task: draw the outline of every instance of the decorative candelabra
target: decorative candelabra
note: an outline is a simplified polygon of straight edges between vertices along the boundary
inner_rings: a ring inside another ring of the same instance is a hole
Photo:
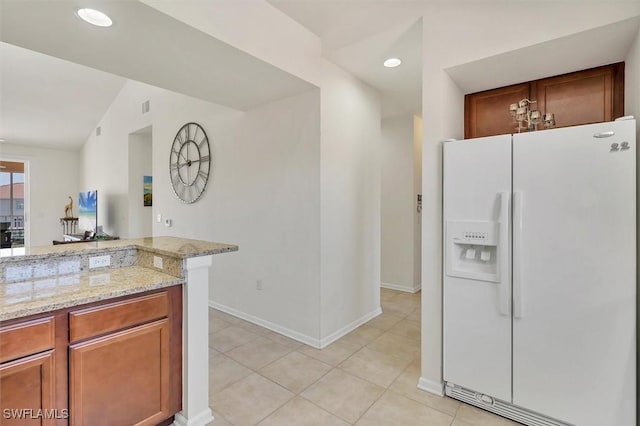
[[[516,103],[511,104],[509,110],[514,123],[518,125],[517,128],[518,134],[524,130],[529,131],[533,131],[538,130],[538,125],[541,120],[541,113],[537,110],[532,108],[532,104],[536,103],[536,101],[532,101],[528,99],[523,99]],[[544,116],[544,125],[545,129],[551,128],[555,126],[555,119],[553,113],[546,113]]]
[[[77,232],[78,220],[80,220],[76,217],[67,217],[63,218],[60,218],[60,224],[62,225],[63,231],[63,235],[66,234],[74,234]]]

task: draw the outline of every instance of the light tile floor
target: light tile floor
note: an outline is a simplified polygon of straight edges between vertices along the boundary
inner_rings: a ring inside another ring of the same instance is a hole
[[[249,425],[272,426],[342,426],[346,425],[371,426],[506,426],[519,424],[446,397],[440,397],[417,389],[420,367],[420,293],[411,294],[381,289],[382,314],[322,350],[315,349],[263,328],[216,310],[210,309],[210,403],[216,419],[210,426],[242,426]]]

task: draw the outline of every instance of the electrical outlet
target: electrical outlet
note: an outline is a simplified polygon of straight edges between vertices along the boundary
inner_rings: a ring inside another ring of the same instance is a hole
[[[110,266],[110,262],[111,258],[110,255],[103,255],[105,256],[100,256],[90,257],[89,260],[89,267],[90,269]]]
[[[256,290],[260,290],[259,291],[263,290],[263,281],[261,280],[257,280],[256,283]]]
[[[163,222],[162,221],[162,216],[161,214],[157,214],[156,218],[156,222],[159,223]]]
[[[153,265],[154,267],[159,269],[163,269],[163,258],[159,256],[155,256],[154,254],[153,259]]]
[[[171,227],[172,225],[172,220],[170,219],[165,219],[164,223],[166,227]]]

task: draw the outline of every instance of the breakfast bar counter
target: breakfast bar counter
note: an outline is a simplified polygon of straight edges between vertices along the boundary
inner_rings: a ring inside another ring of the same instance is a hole
[[[239,250],[236,245],[170,237],[157,237],[126,240],[98,241],[65,245],[4,249],[0,249],[0,321],[17,318],[48,311],[184,283],[185,274],[184,263],[189,258],[219,254]],[[104,263],[95,262],[97,258]]]
[[[163,424],[174,415],[174,425],[206,425],[214,419],[208,404],[208,327],[209,273],[213,255],[237,251],[236,245],[170,237],[154,237],[128,240],[97,241],[67,245],[0,250],[0,396],[0,406],[4,413],[45,413],[53,421],[41,424],[91,424],[98,418],[108,418],[111,423]],[[122,392],[128,379],[132,386],[143,386],[132,392]],[[25,389],[40,389],[31,401]],[[112,400],[108,408],[103,403],[104,399]]]

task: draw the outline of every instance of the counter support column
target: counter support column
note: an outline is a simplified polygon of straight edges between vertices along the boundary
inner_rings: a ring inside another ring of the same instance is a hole
[[[187,258],[185,262],[186,274],[186,282],[183,287],[183,360],[182,411],[175,415],[174,425],[181,426],[204,426],[215,420],[209,405],[209,351],[208,340],[209,322],[208,318],[209,284],[209,270],[212,263],[212,255],[197,257]]]

